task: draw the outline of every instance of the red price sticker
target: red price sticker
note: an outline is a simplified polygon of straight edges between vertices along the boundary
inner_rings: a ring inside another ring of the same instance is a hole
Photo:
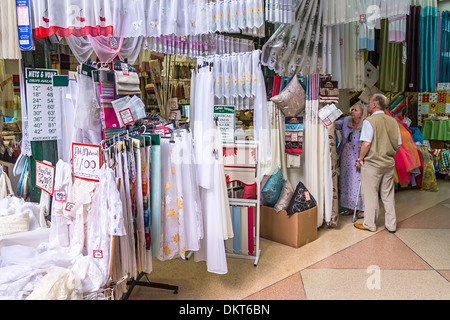
[[[66,205],[65,210],[69,212],[71,212],[71,211],[75,206],[75,204],[73,203],[68,202]]]
[[[311,201],[311,197],[309,191],[305,191],[304,194],[306,201]]]

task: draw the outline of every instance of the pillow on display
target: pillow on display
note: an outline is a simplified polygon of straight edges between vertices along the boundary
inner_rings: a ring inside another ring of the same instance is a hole
[[[293,195],[288,206],[287,211],[288,216],[298,212],[302,212],[311,209],[317,205],[316,201],[314,198],[309,192],[302,182],[299,182]]]
[[[274,208],[277,212],[279,212],[283,210],[287,210],[289,204],[292,197],[294,193],[294,190],[291,183],[287,180],[286,180],[283,187],[281,194]]]
[[[260,186],[261,190],[260,188],[260,194],[261,192],[260,197],[261,205],[267,206],[267,202],[264,199],[264,195],[263,197],[262,191],[269,178],[269,176],[268,175],[264,175],[261,181]]]
[[[289,83],[280,94],[276,96],[271,98],[271,101],[275,103],[275,104],[286,117],[295,117],[301,113],[305,109],[306,99],[306,95],[304,90],[298,80],[297,76],[294,76]]]
[[[262,194],[266,203],[270,207],[274,207],[278,200],[282,191],[285,181],[282,173],[279,167],[277,167],[274,172],[270,177],[262,190]]]
[[[244,199],[257,199],[257,192],[256,187],[257,189],[257,183],[250,185],[244,185],[243,198]]]

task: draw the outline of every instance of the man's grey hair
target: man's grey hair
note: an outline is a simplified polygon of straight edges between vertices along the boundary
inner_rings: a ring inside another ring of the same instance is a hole
[[[372,96],[372,101],[377,103],[377,107],[383,110],[385,110],[389,105],[389,101],[387,97],[382,94],[377,93]]]

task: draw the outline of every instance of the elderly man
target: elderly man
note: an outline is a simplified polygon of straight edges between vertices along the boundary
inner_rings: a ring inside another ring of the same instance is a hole
[[[379,94],[375,94],[370,101],[368,110],[371,115],[364,121],[360,137],[361,145],[359,156],[357,160],[356,166],[361,169],[361,189],[362,197],[365,207],[364,224],[353,224],[356,228],[373,232],[377,230],[376,222],[379,208],[378,199],[379,192],[385,209],[385,226],[388,231],[392,233],[396,232],[396,217],[394,191],[394,178],[395,162],[394,158],[401,145],[401,139],[399,127],[397,121],[390,116],[385,114],[384,111],[389,105],[388,99],[383,95]]]

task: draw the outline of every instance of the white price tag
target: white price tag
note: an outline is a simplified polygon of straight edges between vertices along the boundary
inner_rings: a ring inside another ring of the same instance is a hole
[[[99,180],[101,165],[101,151],[100,146],[96,145],[92,145],[72,143],[72,170],[75,177],[86,180],[94,181],[98,182]]]
[[[66,200],[66,191],[64,190],[55,190],[54,195],[55,201],[65,202]]]
[[[75,207],[75,204],[73,203],[68,202],[66,205],[65,210],[69,212]]]
[[[127,125],[134,122],[134,119],[131,111],[130,108],[128,108],[126,109],[119,112],[119,113],[121,117],[122,121],[124,125]]]
[[[54,179],[55,167],[40,161],[36,161],[36,187],[37,187],[51,195],[53,195],[53,189]]]

